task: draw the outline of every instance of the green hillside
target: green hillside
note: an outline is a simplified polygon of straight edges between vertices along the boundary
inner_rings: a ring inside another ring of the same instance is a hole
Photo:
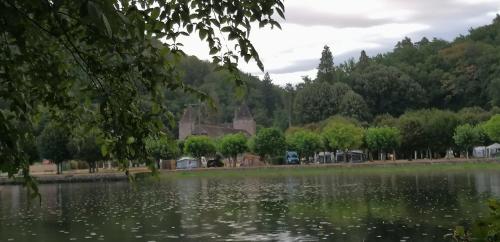
[[[304,82],[294,87],[279,87],[270,83],[272,76],[262,81],[255,77],[247,74],[240,74],[247,85],[236,92],[236,86],[227,72],[215,72],[212,64],[199,60],[195,57],[187,57],[182,62],[183,80],[188,84],[210,95],[215,102],[217,110],[204,108],[210,122],[229,122],[232,118],[235,105],[242,101],[247,102],[259,126],[275,126],[285,129],[288,125],[288,117],[289,111],[294,125],[317,122],[334,115],[342,115],[370,123],[377,115],[386,114],[398,116],[409,110],[436,108],[456,111],[468,107],[480,107],[487,110],[500,104],[500,17],[496,16],[492,24],[470,30],[468,35],[457,37],[452,43],[441,39],[423,38],[417,41],[405,38],[397,43],[391,52],[369,58],[363,50],[357,62],[353,59],[337,65],[333,63],[334,56],[326,46],[323,52],[319,69],[323,70],[317,77],[305,78]],[[180,92],[168,93],[166,103],[178,120],[184,107],[188,104],[198,102],[195,97]]]

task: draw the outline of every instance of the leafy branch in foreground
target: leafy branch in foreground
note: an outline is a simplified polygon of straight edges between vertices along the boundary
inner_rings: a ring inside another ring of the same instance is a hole
[[[234,0],[226,1],[192,0],[155,1],[137,0],[96,1],[90,0],[25,1],[13,0],[0,0],[0,172],[7,172],[11,178],[21,170],[29,177],[29,158],[21,146],[31,139],[42,110],[50,114],[52,120],[71,126],[86,126],[99,128],[103,131],[102,150],[104,155],[118,161],[127,169],[128,160],[144,160],[148,156],[145,144],[146,137],[159,132],[163,127],[162,120],[172,120],[161,101],[165,89],[181,89],[207,99],[206,95],[181,82],[176,68],[180,57],[183,55],[181,37],[197,33],[200,39],[208,44],[213,62],[230,71],[236,76],[238,58],[242,57],[247,62],[253,59],[263,71],[263,64],[249,38],[252,22],[260,26],[281,27],[274,17],[276,13],[283,19],[284,6],[282,0]],[[227,47],[234,43],[234,48]]]
[[[450,234],[454,241],[466,242],[471,241],[500,241],[500,201],[493,199],[489,199],[488,206],[490,210],[490,215],[486,217],[477,220],[467,229],[463,226],[457,226],[454,231],[452,235]]]

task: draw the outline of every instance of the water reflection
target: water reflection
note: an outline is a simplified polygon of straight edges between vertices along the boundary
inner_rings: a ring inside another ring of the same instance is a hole
[[[17,186],[0,186],[0,241],[69,241],[78,240],[129,241],[162,241],[169,240],[192,241],[306,241],[326,240],[331,241],[443,241],[443,235],[449,233],[451,228],[458,223],[464,223],[486,212],[484,201],[488,196],[500,196],[500,173],[486,171],[475,171],[467,173],[449,173],[357,176],[350,175],[299,176],[260,178],[190,178],[141,183],[132,186],[126,183],[98,183],[41,185],[40,190],[43,195],[42,206],[28,202],[24,188]]]

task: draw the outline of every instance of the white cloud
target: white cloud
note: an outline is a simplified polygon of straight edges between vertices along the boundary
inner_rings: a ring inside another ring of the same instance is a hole
[[[358,0],[352,1],[330,0],[287,0],[285,3],[287,20],[282,23],[283,30],[275,30],[252,28],[251,39],[259,53],[267,71],[269,71],[275,83],[281,85],[300,82],[303,75],[315,76],[317,66],[324,44],[330,46],[336,58],[340,56],[344,58],[352,57],[357,58],[360,50],[364,49],[371,53],[378,51],[385,51],[391,49],[397,41],[407,36],[418,39],[424,36],[450,39],[460,34],[465,34],[469,28],[487,24],[500,9],[499,0],[429,0],[411,1],[389,0]],[[202,59],[209,59],[208,48],[196,36],[183,39],[186,52],[197,56]],[[240,67],[243,71],[258,75],[263,75],[255,64],[241,62]],[[343,60],[336,59],[336,64]]]

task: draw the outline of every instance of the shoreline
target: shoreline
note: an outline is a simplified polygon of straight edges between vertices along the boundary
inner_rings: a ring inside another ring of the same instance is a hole
[[[480,158],[476,159],[454,159],[416,160],[410,161],[406,160],[386,161],[369,161],[358,163],[318,163],[295,165],[269,165],[249,167],[239,167],[233,168],[229,167],[211,168],[201,168],[177,170],[160,170],[160,173],[168,173],[189,172],[193,173],[207,171],[221,171],[244,170],[253,170],[276,169],[288,169],[311,168],[336,168],[334,167],[343,168],[368,167],[385,167],[402,166],[423,165],[446,164],[479,164],[477,163],[486,164],[500,164],[500,159],[494,158]]]
[[[36,180],[39,184],[47,184],[70,183],[79,183],[100,182],[127,181],[128,177],[122,172],[120,173],[110,173],[76,174],[63,174],[65,173],[59,175],[55,174],[46,174],[40,175],[34,174],[32,175]],[[22,177],[9,178],[7,177],[0,177],[0,185],[23,185],[24,183]]]
[[[358,163],[335,163],[323,164],[319,163],[296,165],[275,165],[251,167],[240,167],[232,168],[228,167],[216,168],[202,168],[178,170],[159,170],[159,176],[164,177],[186,177],[207,176],[223,174],[230,176],[242,176],[246,174],[255,175],[262,173],[262,175],[277,174],[301,174],[301,171],[308,172],[323,173],[329,171],[345,172],[349,171],[353,172],[360,171],[377,171],[384,170],[391,171],[391,168],[415,168],[417,172],[420,169],[438,165],[450,167],[461,168],[464,166],[478,166],[473,168],[478,168],[482,165],[498,166],[500,171],[500,160],[492,158],[488,159],[483,158],[481,159],[458,159],[448,160],[444,159],[438,160],[419,160],[409,161],[405,160],[389,161],[378,161]],[[73,172],[59,175],[55,174],[32,174],[39,184],[104,182],[127,181],[130,179],[122,172],[117,172],[85,173]],[[0,185],[23,185],[22,177],[11,178],[5,177],[0,177]],[[130,172],[140,178],[152,172],[145,169],[137,169]]]

